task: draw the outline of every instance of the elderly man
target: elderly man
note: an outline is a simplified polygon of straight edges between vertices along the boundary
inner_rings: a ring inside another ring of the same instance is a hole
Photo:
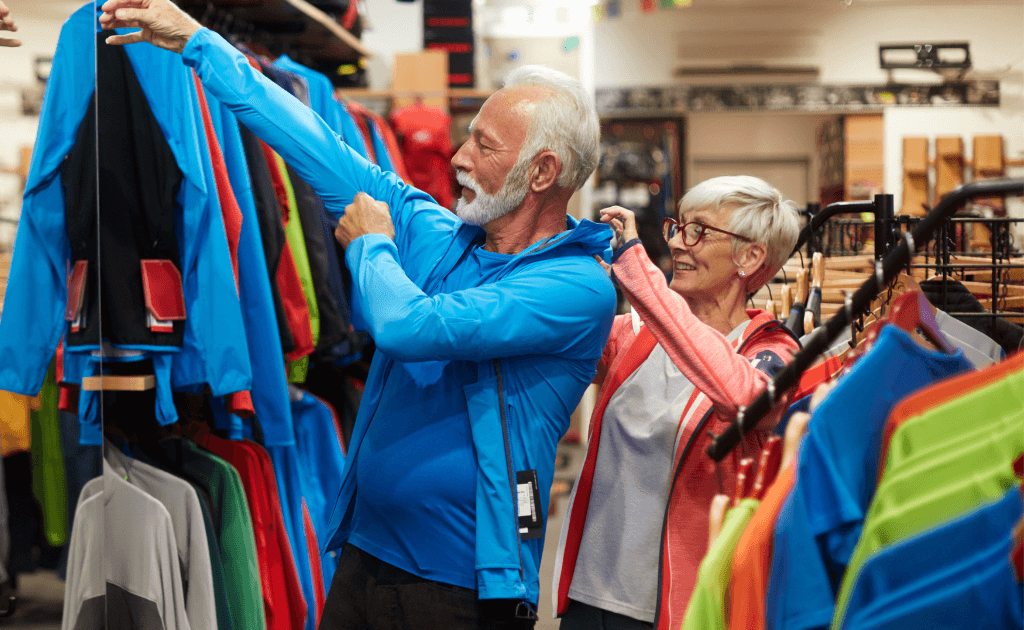
[[[358,299],[377,348],[351,440],[343,485],[326,538],[326,550],[343,548],[320,628],[529,628],[534,625],[544,527],[556,445],[594,372],[610,329],[616,301],[612,284],[593,256],[604,256],[611,234],[604,226],[566,216],[567,201],[596,168],[599,128],[593,101],[572,78],[540,67],[521,67],[485,104],[473,124],[471,137],[452,160],[465,191],[454,216],[426,195],[358,157],[315,114],[254,71],[239,52],[165,0],[110,0],[103,5],[103,26],[141,28],[106,40],[113,45],[147,41],[182,54],[208,91],[289,162],[339,219],[336,236],[344,244]]]

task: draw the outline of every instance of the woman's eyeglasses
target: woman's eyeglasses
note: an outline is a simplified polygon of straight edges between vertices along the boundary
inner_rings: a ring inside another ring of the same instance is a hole
[[[678,232],[682,232],[683,243],[689,247],[693,247],[699,243],[708,230],[722,233],[747,242],[753,242],[752,239],[724,230],[697,222],[691,221],[681,225],[675,220],[671,218],[665,218],[662,222],[662,229],[664,240],[669,241],[675,237]]]

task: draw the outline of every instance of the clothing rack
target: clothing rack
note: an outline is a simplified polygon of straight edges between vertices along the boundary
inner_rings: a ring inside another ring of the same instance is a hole
[[[740,407],[734,420],[721,435],[711,435],[712,443],[705,452],[715,461],[721,461],[741,440],[744,433],[749,433],[771,410],[780,395],[795,385],[804,371],[811,366],[839,335],[846,328],[861,314],[867,311],[872,301],[900,272],[908,267],[916,250],[915,244],[924,245],[932,236],[966,201],[975,197],[1006,194],[1024,195],[1024,177],[976,182],[961,186],[946,195],[933,211],[927,215],[880,260],[876,260],[876,273],[858,288],[845,309],[841,310],[814,332],[794,358],[767,386],[765,390],[747,407]]]
[[[1024,223],[1024,218],[956,216],[943,223],[937,230],[931,251],[926,252],[924,262],[910,267],[929,270],[942,278],[942,288],[937,306],[952,316],[1022,317],[1020,312],[999,311],[1000,297],[1007,298],[1006,285],[1011,270],[1024,270],[1024,263],[1012,262],[1015,256],[1020,260],[1020,251],[1014,247],[1011,225]],[[986,275],[992,303],[989,313],[953,313],[947,308],[946,283],[955,271],[967,276],[978,274],[982,278],[974,278],[980,285]],[[963,230],[969,226],[982,227],[990,231],[990,252],[974,254],[953,248],[957,241],[965,241],[967,237]],[[896,221],[905,223],[907,230],[921,219],[911,217],[899,217]],[[928,260],[929,254],[934,260]]]
[[[791,254],[796,254],[805,244],[807,248],[806,253],[808,257],[821,250],[820,235],[816,235],[829,219],[840,214],[851,214],[870,213],[874,216],[875,252],[876,259],[881,259],[888,247],[895,243],[893,230],[894,202],[892,195],[877,194],[872,201],[849,201],[835,202],[820,210],[819,204],[809,204],[804,212],[809,218],[808,223],[802,230]],[[887,247],[879,247],[878,243],[884,243]]]

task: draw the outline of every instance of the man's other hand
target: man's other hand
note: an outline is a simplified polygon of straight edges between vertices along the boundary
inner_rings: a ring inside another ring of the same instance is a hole
[[[188,41],[203,26],[169,0],[109,0],[101,6],[104,13],[100,16],[99,20],[104,29],[127,28],[137,28],[141,30],[132,33],[111,36],[106,40],[108,44],[121,45],[144,42],[149,42],[157,46],[180,54]]]
[[[382,234],[394,240],[395,232],[390,213],[389,207],[386,203],[373,200],[367,193],[359,192],[355,197],[352,203],[346,207],[345,213],[339,221],[335,233],[336,239],[346,248],[354,239],[367,234]]]
[[[0,31],[8,31],[15,32],[18,30],[12,16],[10,10],[2,0],[0,0]],[[0,37],[0,47],[17,47],[22,45],[21,41],[17,39]]]

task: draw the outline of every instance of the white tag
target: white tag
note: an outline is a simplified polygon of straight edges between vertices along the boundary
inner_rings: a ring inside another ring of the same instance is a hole
[[[517,485],[518,505],[518,513],[520,517],[533,517],[533,512],[532,499],[530,485],[529,483],[522,483]]]
[[[165,321],[157,320],[150,311],[147,310],[147,325],[153,332],[160,332],[169,333],[173,332],[173,321]]]
[[[633,333],[634,331],[634,335],[638,335],[640,330],[641,324],[641,320],[638,314],[635,309],[631,305],[630,311]]]

